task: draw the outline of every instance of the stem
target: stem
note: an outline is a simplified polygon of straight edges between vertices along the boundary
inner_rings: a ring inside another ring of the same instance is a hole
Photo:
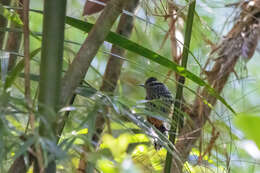
[[[39,94],[38,103],[39,101],[39,112],[41,117],[40,130],[40,135],[43,136],[56,143],[55,130],[56,122],[55,122],[59,104],[61,83],[62,65],[63,54],[64,38],[65,19],[66,11],[66,0],[45,0],[44,3],[43,33],[42,43],[41,60],[40,71]],[[56,168],[55,161],[53,160],[49,162],[45,171],[51,173],[56,172]]]
[[[24,26],[23,24],[24,38],[24,56],[25,66],[24,70],[25,74],[25,95],[27,102],[31,102],[30,95],[30,76],[29,78],[30,70],[30,48],[29,31],[29,15],[28,17],[29,9],[29,0],[24,0],[23,16],[23,20]]]
[[[23,11],[23,20],[24,26],[23,24],[24,36],[24,58],[25,66],[24,70],[25,76],[25,97],[28,105],[29,111],[29,121],[33,131],[34,131],[34,118],[31,108],[32,110],[32,104],[30,88],[31,88],[30,85],[30,40],[29,35],[30,37],[29,20],[29,8],[30,0],[24,0],[23,3],[24,6]]]
[[[178,82],[175,100],[174,106],[173,119],[172,121],[176,121],[175,123],[173,122],[172,124],[178,124],[176,125],[171,125],[171,132],[177,132],[178,126],[181,127],[183,126],[183,117],[180,110],[181,110],[182,98],[183,92],[183,88],[185,81],[185,77],[181,76],[180,76],[178,80]],[[182,61],[181,66],[186,69],[187,65],[190,43],[191,38],[193,21],[195,9],[196,1],[194,0],[190,5],[189,7],[187,20],[186,24],[185,33],[184,48],[182,56]],[[165,165],[164,172],[166,173],[170,173],[172,164],[172,154],[169,152],[167,152],[166,160]],[[176,137],[176,133],[171,133],[170,136],[170,140],[174,145]]]

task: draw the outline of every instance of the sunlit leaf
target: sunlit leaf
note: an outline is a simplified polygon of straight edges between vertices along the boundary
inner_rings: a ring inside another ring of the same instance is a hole
[[[135,143],[131,143],[129,144],[127,149],[127,153],[132,153],[137,146],[140,145],[151,145],[151,143],[149,142],[137,142]]]
[[[62,110],[61,108],[59,112],[64,112],[71,111],[75,111],[77,109],[73,106],[66,106],[68,107],[63,107]]]
[[[115,173],[119,173],[119,168],[117,168],[113,162],[107,159],[100,159],[99,161],[98,159],[97,165],[98,163],[98,168],[103,172]]]
[[[17,24],[18,25],[23,25],[23,23],[19,16],[16,12],[12,10],[12,11],[9,10],[2,6],[4,5],[0,4],[0,15],[1,15],[7,19]]]
[[[236,117],[234,123],[235,121],[236,126],[242,130],[247,138],[253,140],[257,145],[260,150],[260,139],[259,130],[260,120],[260,116],[256,115],[254,115],[243,113],[244,114],[240,114],[237,116]]]
[[[24,131],[22,130],[26,129],[22,126],[21,122],[17,121],[17,119],[16,119],[12,116],[7,116],[6,119],[18,130]]]
[[[83,134],[87,134],[88,133],[88,129],[86,128],[84,129],[82,129],[78,131],[77,132],[78,135]]]

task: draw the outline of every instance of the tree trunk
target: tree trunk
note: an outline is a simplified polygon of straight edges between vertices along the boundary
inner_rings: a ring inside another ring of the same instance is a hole
[[[107,5],[90,32],[73,61],[65,75],[62,81],[61,95],[60,106],[61,107],[68,105],[74,94],[75,89],[76,89],[84,78],[89,68],[91,63],[99,48],[101,46],[115,21],[121,12],[127,1],[123,0],[111,0]],[[61,133],[66,121],[66,117],[62,117],[55,122],[58,122],[57,130],[57,134]]]
[[[114,90],[116,89],[117,83],[119,79],[123,62],[124,60],[120,59],[119,57],[123,57],[125,52],[125,50],[115,45],[113,45],[111,50],[111,54],[108,61],[105,72],[102,84],[100,88],[100,90],[109,94],[113,94]],[[116,32],[119,34],[128,38],[130,37],[133,27],[133,17],[125,14],[123,14],[120,19]],[[98,115],[96,122],[96,132],[93,137],[93,142],[98,143],[99,141],[99,137],[103,130],[104,123],[105,121],[103,116],[102,115]],[[127,5],[126,10],[133,13],[136,8],[138,4],[139,0],[133,0]]]
[[[100,88],[101,91],[106,92],[112,94],[114,91],[117,85],[117,80],[118,82],[120,76],[121,70],[123,64],[123,60],[117,57],[118,56],[120,57],[124,55],[125,50],[123,48],[119,48],[118,46],[113,45],[111,50],[111,54],[108,61],[105,72],[102,84]],[[116,32],[126,37],[130,37],[133,27],[133,17],[125,14],[121,15],[120,19]],[[102,133],[104,128],[105,120],[104,116],[100,114],[98,114],[95,123],[95,132],[92,138],[93,143],[97,144],[96,147],[97,147],[99,142],[101,133]],[[83,150],[83,152],[81,155],[80,161],[79,170],[85,172],[83,171],[87,169],[87,164],[82,164],[87,162],[85,154],[86,150]],[[132,0],[127,4],[125,9],[130,12],[134,12],[138,4],[139,0]]]

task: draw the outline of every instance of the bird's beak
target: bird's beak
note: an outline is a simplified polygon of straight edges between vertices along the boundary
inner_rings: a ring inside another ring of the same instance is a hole
[[[143,84],[138,84],[137,86],[145,87],[145,85]]]

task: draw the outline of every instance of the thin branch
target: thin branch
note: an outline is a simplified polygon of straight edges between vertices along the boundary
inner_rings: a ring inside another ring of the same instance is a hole
[[[184,76],[180,76],[178,80],[178,82],[175,101],[174,105],[173,120],[171,121],[176,122],[171,124],[178,124],[176,125],[172,125],[171,127],[171,131],[173,132],[177,132],[177,129],[182,127],[183,125],[183,116],[180,112],[182,105],[183,86],[185,82],[185,78]],[[190,43],[192,30],[193,21],[195,10],[196,1],[194,0],[190,5],[189,7],[187,21],[185,32],[184,51],[183,50],[182,61],[181,66],[185,68],[186,68],[188,59]],[[172,165],[172,159],[173,157],[171,153],[167,152],[166,160],[164,170],[165,173],[170,173]],[[175,143],[176,133],[171,133],[169,139],[173,144]],[[181,152],[183,151],[179,150],[177,150]]]
[[[30,69],[30,42],[29,33],[30,35],[29,26],[29,2],[30,4],[29,0],[24,0],[23,3],[24,6],[23,11],[23,20],[24,26],[23,24],[24,38],[24,56],[25,66],[24,70],[25,74],[25,95],[27,102],[31,103],[30,83],[30,75],[29,77]]]
[[[169,16],[169,21],[168,23],[169,29],[165,38],[165,39],[164,43],[168,37],[168,35],[170,35],[171,47],[172,60],[177,64],[180,64],[181,50],[179,56],[178,54],[178,44],[176,36],[176,23],[178,19],[179,15],[178,17],[176,14],[178,7],[172,2],[168,1],[169,10],[169,14],[171,14],[170,18]],[[167,74],[167,76],[164,81],[165,82],[169,79],[173,71],[171,70],[169,70]],[[176,72],[175,75],[175,79],[178,80],[178,76]]]
[[[32,104],[30,88],[31,88],[30,85],[30,40],[29,35],[30,37],[29,20],[29,4],[30,4],[29,0],[24,0],[23,3],[24,7],[23,12],[23,20],[24,26],[23,24],[24,36],[24,58],[25,66],[24,70],[25,76],[25,97],[28,104],[29,114],[30,124],[32,128],[33,132],[34,130],[34,116],[31,110],[32,110]]]

